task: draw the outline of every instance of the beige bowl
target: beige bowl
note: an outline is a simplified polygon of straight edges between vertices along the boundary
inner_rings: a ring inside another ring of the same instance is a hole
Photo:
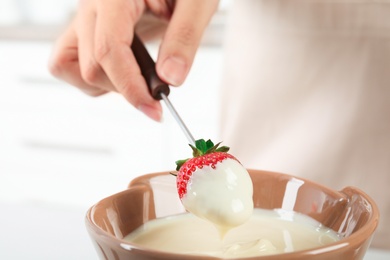
[[[254,186],[254,204],[256,208],[270,209],[281,208],[298,212],[308,215],[340,234],[342,238],[340,241],[312,249],[277,255],[245,258],[246,260],[263,259],[308,259],[313,260],[344,259],[362,259],[368,247],[379,220],[378,208],[371,198],[358,189],[351,187],[345,188],[341,191],[335,191],[323,186],[307,180],[284,174],[254,170],[249,170]],[[129,185],[128,189],[104,199],[90,208],[86,217],[86,226],[100,259],[131,260],[170,259],[191,260],[222,259],[217,257],[185,255],[161,252],[141,247],[123,240],[125,236],[147,221],[157,218],[185,212],[176,193],[175,177],[165,172],[145,175],[134,179]]]

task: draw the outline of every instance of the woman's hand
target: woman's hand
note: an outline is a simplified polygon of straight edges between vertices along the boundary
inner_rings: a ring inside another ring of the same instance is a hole
[[[162,40],[156,63],[156,70],[161,79],[174,86],[178,86],[182,84],[186,77],[192,64],[203,33],[218,5],[218,0],[178,0],[174,1],[164,0],[80,0],[77,15],[55,44],[49,66],[51,73],[55,76],[77,87],[91,96],[98,96],[111,91],[119,92],[135,107],[157,122],[161,120],[162,109],[160,103],[151,97],[132,52],[130,47],[136,25],[140,27],[140,38],[151,37],[151,33],[156,33],[153,29],[137,24],[145,14],[150,13],[167,22],[167,27]]]

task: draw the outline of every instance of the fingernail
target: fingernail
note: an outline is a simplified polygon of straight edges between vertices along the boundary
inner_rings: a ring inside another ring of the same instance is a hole
[[[167,81],[170,85],[177,86],[183,83],[185,79],[187,73],[188,67],[185,61],[181,58],[173,56],[171,56],[164,60],[162,64],[160,72],[161,72],[161,76],[163,77],[163,80]]]
[[[155,121],[160,122],[162,121],[162,114],[160,110],[155,109],[155,108],[148,105],[140,105],[138,108],[139,110],[147,116]]]

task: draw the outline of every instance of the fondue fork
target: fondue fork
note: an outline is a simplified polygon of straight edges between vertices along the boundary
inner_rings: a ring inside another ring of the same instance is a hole
[[[195,140],[191,133],[178,113],[168,98],[170,91],[169,85],[161,80],[158,76],[155,67],[155,63],[148,52],[145,46],[136,34],[134,34],[133,43],[132,41],[131,47],[140,69],[149,89],[151,96],[156,100],[163,100],[165,104],[185,135],[190,144],[195,145]]]

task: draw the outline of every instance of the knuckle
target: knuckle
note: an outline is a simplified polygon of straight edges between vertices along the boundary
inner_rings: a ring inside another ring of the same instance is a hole
[[[96,62],[92,61],[88,64],[88,65],[81,69],[81,75],[83,79],[87,84],[92,85],[96,85],[96,84],[98,81],[100,72],[100,68],[98,64]]]
[[[105,59],[105,58],[109,56],[109,55],[112,50],[112,46],[108,41],[102,40],[104,41],[99,41],[97,42],[95,47],[94,54],[96,61],[101,64]]]

